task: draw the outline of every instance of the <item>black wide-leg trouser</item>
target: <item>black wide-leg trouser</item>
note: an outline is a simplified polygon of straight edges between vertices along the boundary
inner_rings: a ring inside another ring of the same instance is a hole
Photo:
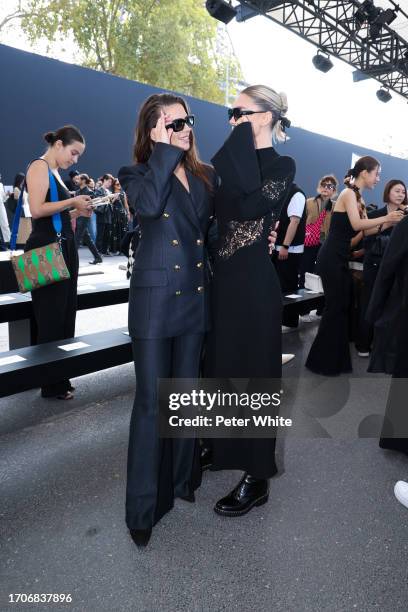
[[[158,395],[157,383],[159,378],[198,378],[203,337],[203,333],[170,338],[152,339],[132,339],[132,346],[136,376],[136,393],[130,425],[130,433],[128,453],[126,504],[126,521],[129,529],[148,529],[158,522],[163,515],[173,507],[174,498],[187,495],[194,491],[201,483],[201,474],[198,439],[160,439],[158,431]]]

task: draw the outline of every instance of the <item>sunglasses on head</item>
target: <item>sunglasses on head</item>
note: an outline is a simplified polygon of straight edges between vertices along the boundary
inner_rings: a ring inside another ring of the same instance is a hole
[[[235,108],[231,108],[227,109],[229,121],[233,118],[234,118],[235,122],[243,116],[266,112],[267,111],[262,111],[244,110],[240,108],[236,107]]]
[[[175,119],[170,123],[166,125],[166,129],[173,129],[174,132],[179,132],[183,130],[185,125],[186,125],[191,128],[194,126],[195,122],[195,116],[193,115],[188,115],[184,118],[179,118]]]
[[[336,189],[335,185],[334,185],[330,183],[322,183],[321,186],[321,188],[325,188],[329,190],[334,191]]]

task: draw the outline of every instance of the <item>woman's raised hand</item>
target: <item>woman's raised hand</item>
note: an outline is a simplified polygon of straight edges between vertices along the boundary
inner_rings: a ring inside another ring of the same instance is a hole
[[[165,126],[166,124],[166,117],[165,112],[161,111],[160,115],[155,127],[151,131],[151,139],[155,142],[161,142],[166,144],[170,144],[173,131],[172,129],[167,130]]]

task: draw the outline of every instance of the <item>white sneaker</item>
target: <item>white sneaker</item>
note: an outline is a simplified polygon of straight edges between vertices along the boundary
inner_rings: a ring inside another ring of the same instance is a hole
[[[358,351],[358,356],[361,357],[365,358],[370,356],[370,352],[364,352]]]
[[[395,484],[394,488],[394,492],[395,496],[399,502],[403,505],[408,508],[408,483],[404,481],[399,481]]]
[[[282,365],[283,365],[289,362],[295,358],[295,355],[293,354],[282,354]]]

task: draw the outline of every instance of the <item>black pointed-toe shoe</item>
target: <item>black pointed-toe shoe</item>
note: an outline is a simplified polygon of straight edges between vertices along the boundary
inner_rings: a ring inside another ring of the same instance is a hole
[[[212,452],[210,448],[202,446],[200,454],[200,462],[202,471],[204,471],[210,468],[212,464]]]
[[[130,535],[134,543],[139,547],[146,547],[150,539],[152,533],[152,529],[150,528],[148,529],[129,529]]]
[[[245,515],[248,512],[255,506],[260,506],[264,504],[268,501],[269,493],[269,479],[257,479],[245,473],[241,480],[233,490],[225,497],[217,501],[214,507],[214,511],[222,516],[233,517]]]
[[[184,501],[192,503],[196,502],[195,501],[195,495],[193,491],[192,493],[186,494],[188,495],[180,496],[179,498]]]

